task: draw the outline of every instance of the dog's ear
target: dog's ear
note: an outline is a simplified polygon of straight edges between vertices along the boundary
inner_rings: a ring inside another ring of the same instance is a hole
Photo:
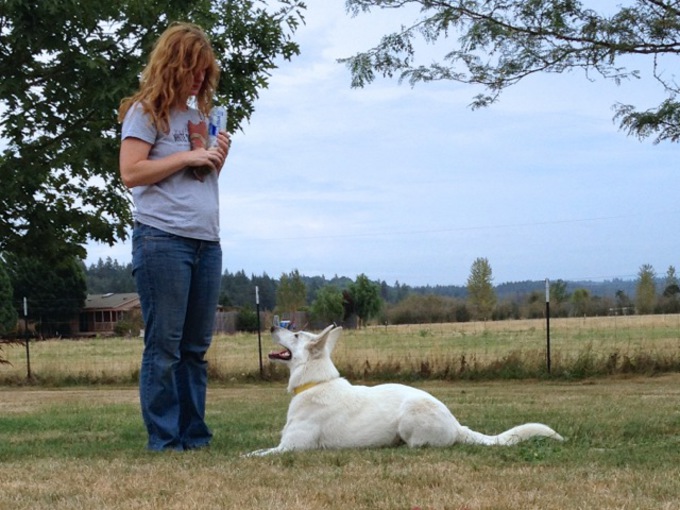
[[[310,350],[317,351],[323,350],[324,348],[328,348],[328,352],[332,352],[336,342],[340,335],[342,328],[334,325],[330,325],[323,330],[312,343],[309,344]]]
[[[333,352],[338,339],[341,337],[342,327],[336,327],[330,331],[329,330],[328,337],[326,344],[329,353]]]

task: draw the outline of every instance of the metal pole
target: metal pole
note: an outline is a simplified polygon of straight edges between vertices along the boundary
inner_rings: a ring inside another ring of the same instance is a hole
[[[263,378],[263,372],[262,349],[261,334],[260,315],[259,290],[258,286],[255,287],[256,305],[257,323],[258,341],[259,365],[260,377]]]
[[[546,326],[547,348],[546,354],[547,370],[548,374],[552,373],[551,372],[551,362],[550,339],[550,292],[549,281],[546,277],[545,284],[546,308]]]
[[[30,350],[29,346],[30,340],[28,328],[28,312],[27,299],[25,296],[23,299],[24,323],[25,328],[24,332],[25,338],[26,356],[27,364],[27,378],[30,380],[32,377],[30,361]]]

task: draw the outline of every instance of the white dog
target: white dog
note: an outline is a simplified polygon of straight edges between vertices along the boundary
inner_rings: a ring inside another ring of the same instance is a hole
[[[272,327],[272,336],[285,350],[269,354],[269,359],[286,364],[290,371],[288,391],[294,394],[288,412],[280,443],[277,447],[258,450],[248,454],[257,456],[294,450],[376,447],[405,444],[410,447],[433,446],[440,447],[460,443],[491,445],[511,445],[536,436],[543,436],[563,441],[561,436],[546,425],[535,423],[521,425],[495,436],[481,434],[461,425],[443,403],[424,391],[399,384],[384,384],[371,387],[351,385],[346,379],[342,378],[331,360],[331,353],[342,331],[341,327],[330,326],[318,335],[303,331],[294,332],[281,328]]]

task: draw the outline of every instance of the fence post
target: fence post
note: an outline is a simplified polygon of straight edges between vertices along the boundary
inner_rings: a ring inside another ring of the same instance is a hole
[[[546,278],[545,283],[546,312],[546,336],[547,346],[546,355],[547,371],[549,375],[551,372],[551,362],[550,339],[550,292],[549,279]]]
[[[262,349],[261,335],[260,314],[259,291],[259,287],[255,285],[256,308],[257,320],[258,342],[259,364],[259,370],[261,380],[263,377],[263,372]]]
[[[29,345],[30,341],[28,326],[28,312],[27,299],[25,296],[23,299],[24,325],[24,331],[26,352],[27,368],[27,378],[29,381],[32,377],[30,361],[30,349]]]

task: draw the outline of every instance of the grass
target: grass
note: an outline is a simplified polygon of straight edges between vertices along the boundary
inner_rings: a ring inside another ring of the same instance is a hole
[[[495,433],[525,421],[544,421],[569,439],[564,443],[537,439],[511,447],[456,446],[449,448],[411,450],[403,447],[366,450],[300,452],[265,458],[242,458],[241,453],[277,444],[289,400],[283,382],[210,385],[207,418],[216,436],[210,450],[181,453],[155,454],[144,451],[145,435],[139,414],[136,387],[0,387],[0,509],[187,509],[210,508],[266,509],[444,509],[463,510],[619,508],[676,509],[680,485],[680,467],[677,454],[680,447],[680,372],[654,377],[612,377],[578,381],[422,381],[416,384],[444,401],[462,423],[482,432]]]
[[[521,422],[542,421],[569,439],[565,444],[540,439],[512,447],[457,446],[441,449],[388,448],[372,450],[303,452],[262,459],[240,458],[244,452],[277,444],[290,398],[285,395],[285,371],[273,369],[264,361],[266,382],[260,380],[257,335],[217,336],[209,352],[211,375],[207,418],[216,435],[210,450],[177,454],[152,454],[144,450],[145,434],[139,414],[136,384],[142,345],[141,339],[110,338],[38,341],[30,344],[32,379],[27,381],[24,345],[2,345],[2,352],[12,364],[0,366],[0,509],[192,509],[196,508],[285,509],[564,509],[600,508],[675,509],[680,488],[680,315],[551,320],[552,374],[545,373],[546,329],[543,320],[406,326],[382,326],[344,332],[333,356],[342,374],[353,381],[371,384],[384,380],[404,381],[428,390],[448,404],[460,422],[482,432],[497,433]],[[271,347],[269,335],[261,336],[265,354]]]
[[[520,320],[516,321],[458,323],[403,326],[376,326],[360,330],[346,330],[334,351],[334,360],[342,373],[355,380],[438,380],[546,378],[546,324],[544,320]],[[551,324],[551,378],[574,379],[615,374],[655,374],[680,371],[680,315],[655,315],[593,318],[552,319]],[[42,385],[86,384],[131,384],[137,380],[142,343],[140,338],[98,338],[84,340],[55,340],[31,342],[31,369],[35,383]],[[259,379],[258,337],[255,333],[216,337],[208,354],[213,380],[226,383],[247,382]],[[24,384],[27,372],[25,349],[22,345],[4,345],[2,351],[13,365],[0,367],[0,384]],[[271,370],[265,359],[263,363],[266,379],[281,380],[287,376],[284,370]],[[265,333],[260,337],[264,354],[272,347],[269,335]]]

